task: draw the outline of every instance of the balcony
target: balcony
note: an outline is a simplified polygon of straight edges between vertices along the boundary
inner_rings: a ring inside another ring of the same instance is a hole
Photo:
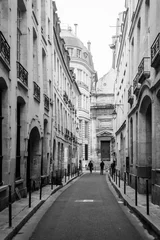
[[[40,102],[40,88],[35,81],[34,83],[33,81],[34,85],[34,93],[33,94],[35,99],[39,102]]]
[[[3,35],[1,31],[0,32],[0,58],[7,68],[9,69],[10,61],[10,47],[8,43]]]
[[[145,81],[144,80],[150,77],[150,58],[148,57],[144,57],[138,67],[139,80],[139,84],[140,82],[141,84]]]
[[[49,101],[50,103],[49,98],[45,93],[44,96],[44,107],[48,112],[49,110]]]
[[[65,132],[65,138],[68,139],[69,135],[69,131],[66,127]]]
[[[26,86],[24,87],[28,87],[28,73],[24,67],[18,62],[17,63],[17,77],[21,82],[22,83]]]
[[[151,47],[151,67],[155,68],[155,69],[159,66],[160,60],[160,33],[159,33],[156,38]]]
[[[128,104],[129,102],[131,106],[133,103],[134,98],[132,94],[132,86],[130,86],[128,90]]]
[[[66,92],[64,90],[63,99],[67,105],[68,102],[68,96]]]
[[[137,96],[139,92],[141,84],[139,82],[139,75],[137,72],[137,74],[133,81],[133,93]]]

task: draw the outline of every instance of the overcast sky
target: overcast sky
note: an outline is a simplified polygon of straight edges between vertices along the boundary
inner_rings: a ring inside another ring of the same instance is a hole
[[[74,23],[78,24],[77,35],[86,47],[89,39],[91,42],[91,51],[93,58],[95,70],[98,72],[98,78],[102,77],[105,74],[109,71],[112,65],[112,51],[109,47],[112,41],[112,36],[115,35],[115,27],[110,27],[116,25],[116,21],[119,12],[121,12],[126,9],[124,8],[125,0],[97,0],[99,1],[91,0],[55,0],[58,12],[58,15],[62,24],[68,24],[74,31]]]

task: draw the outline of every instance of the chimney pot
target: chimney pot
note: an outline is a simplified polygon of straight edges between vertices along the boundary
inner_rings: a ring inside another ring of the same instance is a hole
[[[87,43],[88,47],[88,51],[90,51],[91,46],[90,48],[91,45],[91,42],[89,40]]]
[[[77,28],[78,24],[74,24],[75,28],[75,36],[77,36]]]

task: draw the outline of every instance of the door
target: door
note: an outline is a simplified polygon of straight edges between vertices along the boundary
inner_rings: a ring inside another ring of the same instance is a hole
[[[110,161],[110,141],[101,141],[101,160],[106,161]]]

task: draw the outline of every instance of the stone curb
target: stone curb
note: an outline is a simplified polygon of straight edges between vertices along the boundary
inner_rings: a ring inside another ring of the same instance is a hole
[[[66,182],[66,183],[59,186],[50,193],[46,199],[42,200],[34,207],[33,208],[26,216],[25,215],[21,222],[18,223],[17,226],[14,227],[3,240],[11,240],[20,230],[25,224],[34,214],[45,202],[48,198],[60,189],[64,187],[64,186],[68,184],[72,181],[78,177],[80,177],[84,174],[82,173],[78,176],[76,176]]]
[[[126,196],[120,191],[116,185],[112,180],[110,175],[108,175],[109,180],[117,193],[119,196],[119,197],[123,199],[124,203],[124,205],[126,205],[129,209],[133,211],[137,217],[151,229],[154,233],[160,237],[160,230],[157,225],[153,223],[149,218],[149,217],[141,212],[137,206],[134,206],[132,202],[130,201],[132,200],[127,199],[127,196]]]

